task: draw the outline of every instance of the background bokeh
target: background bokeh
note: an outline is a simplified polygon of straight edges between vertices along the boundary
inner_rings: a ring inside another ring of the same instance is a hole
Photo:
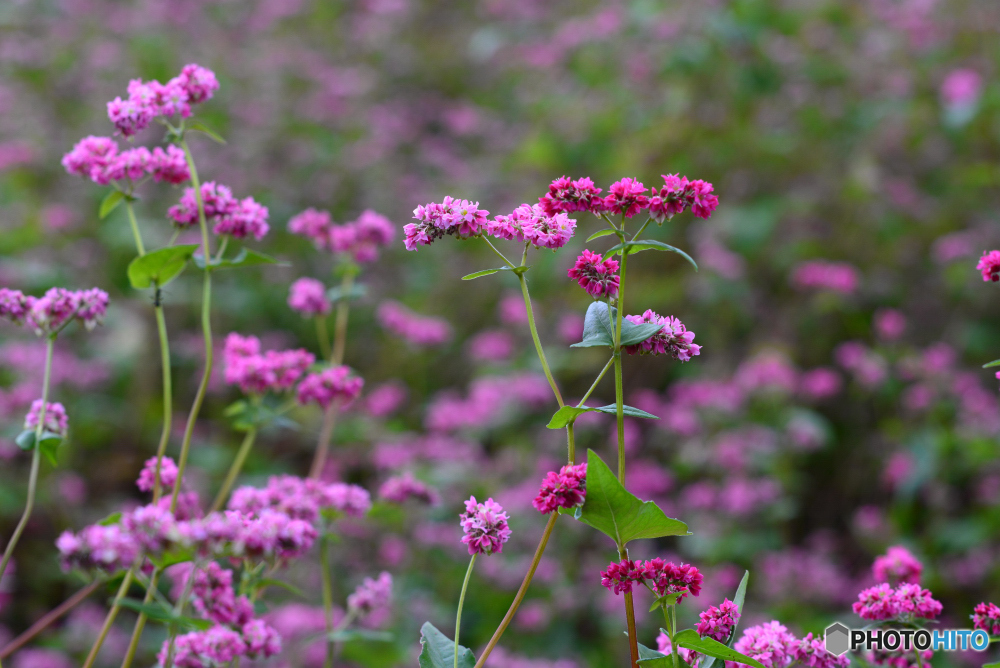
[[[480,560],[467,603],[462,644],[485,645],[516,589],[545,520],[529,506],[542,475],[564,457],[563,433],[544,429],[555,408],[531,348],[516,282],[508,273],[463,283],[461,275],[497,264],[484,243],[446,240],[412,254],[403,250],[401,230],[416,205],[451,193],[500,214],[540,196],[554,177],[590,175],[602,187],[625,175],[658,185],[660,174],[677,172],[713,182],[721,204],[710,221],[681,216],[649,235],[688,250],[701,265],[698,273],[672,254],[643,253],[630,262],[628,309],[677,315],[695,332],[703,354],[686,364],[638,356],[626,360],[626,402],[662,416],[660,422],[628,425],[631,489],[689,523],[694,536],[634,545],[632,555],[683,558],[706,572],[705,592],[681,606],[683,622],[733,593],[745,568],[752,572],[744,624],[777,618],[798,633],[819,631],[834,619],[855,622],[848,605],[871,579],[870,561],[892,544],[906,544],[925,564],[924,582],[945,605],[943,627],[966,627],[974,603],[1000,598],[1000,421],[995,374],[979,365],[1000,356],[1000,294],[973,268],[980,252],[1000,245],[1000,40],[1000,5],[993,0],[716,0],[709,2],[486,0],[452,3],[411,0],[9,0],[0,4],[0,284],[38,294],[51,285],[106,288],[113,299],[106,324],[96,335],[61,338],[55,395],[70,411],[73,431],[56,468],[44,466],[40,503],[16,557],[16,572],[0,584],[0,645],[78,588],[83,580],[60,570],[52,541],[63,529],[81,527],[139,497],[133,479],[157,443],[160,416],[158,358],[148,296],[130,289],[124,271],[135,252],[122,209],[99,222],[96,209],[106,190],[66,174],[58,161],[82,135],[112,133],[104,108],[134,77],[168,79],[189,61],[212,68],[223,86],[198,116],[229,140],[223,147],[202,136],[192,141],[200,173],[270,207],[272,232],[256,247],[288,263],[217,280],[215,331],[258,334],[272,345],[317,347],[311,325],[285,306],[289,282],[303,275],[334,283],[332,259],[284,229],[290,216],[312,205],[345,222],[371,207],[396,222],[400,242],[364,271],[367,296],[353,305],[346,359],[365,379],[367,395],[386,382],[406,390],[403,405],[388,415],[360,400],[336,434],[334,475],[373,490],[391,474],[411,470],[442,495],[436,507],[379,505],[371,517],[352,525],[335,550],[338,601],[365,576],[387,569],[396,581],[391,643],[348,645],[343,660],[359,666],[414,665],[419,626],[427,619],[448,630],[466,562],[457,520],[462,498],[493,496],[510,511],[514,537],[501,555]],[[600,586],[598,573],[615,555],[603,535],[561,519],[529,597],[491,666],[605,666],[624,657],[622,600]],[[581,215],[577,237],[559,253],[535,252],[529,277],[543,338],[564,393],[579,398],[606,360],[595,351],[573,349],[589,299],[564,273],[598,221]],[[0,535],[9,536],[22,508],[28,458],[11,442],[40,383],[41,343],[6,325],[0,331]],[[198,427],[190,479],[205,499],[212,496],[240,440],[222,413],[237,396],[219,373]],[[191,271],[164,292],[174,352],[179,426],[198,379],[198,277]],[[244,476],[251,483],[277,472],[306,473],[319,417],[303,409],[300,428],[263,433]],[[289,653],[267,665],[316,666],[309,640],[294,639],[318,603],[314,567],[289,572],[308,598],[275,590],[265,603],[287,621]],[[378,306],[389,299],[450,324],[451,337],[441,345],[416,346],[379,325]],[[80,659],[102,618],[105,594],[95,598],[36,642]],[[137,208],[148,246],[161,245],[172,233],[164,214],[180,192],[147,184]],[[613,458],[611,419],[580,419],[579,444]],[[653,646],[658,620],[639,596],[640,640]],[[113,666],[132,619],[125,613],[101,660]],[[941,654],[935,665],[983,662],[983,655]],[[609,378],[594,393],[601,405],[615,399]],[[153,128],[136,139],[150,147],[162,139]],[[149,630],[148,662],[164,631]]]

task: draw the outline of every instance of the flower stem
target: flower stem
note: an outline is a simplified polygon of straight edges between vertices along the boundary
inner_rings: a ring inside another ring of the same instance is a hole
[[[140,613],[135,626],[133,632],[126,654],[123,660],[121,668],[130,668],[138,648],[138,644],[145,627],[146,617],[144,613]],[[157,591],[158,580],[162,571],[157,569],[151,574],[149,582],[146,588],[146,594],[143,602],[146,606],[151,603]]]
[[[507,266],[511,268],[515,268],[515,265],[508,260],[490,241],[486,236],[483,236],[484,241],[488,244],[493,251],[502,259]]]
[[[564,402],[558,387],[555,382],[548,363],[538,335],[529,293],[526,280],[523,274],[519,274],[518,276],[526,308],[529,327],[534,344],[545,375],[556,398],[558,404],[560,408],[564,406]]]
[[[454,644],[454,668],[458,668],[459,643],[459,639],[461,623],[462,610],[467,589],[478,553],[474,553],[471,558],[464,580],[457,608]]]
[[[512,620],[527,591],[547,544],[559,514],[553,511],[550,516],[528,571],[508,611],[475,665],[475,668],[482,668],[503,634]]]
[[[577,406],[582,407],[593,392],[608,370],[615,363],[615,358],[613,355],[602,370],[586,393],[580,401]]]
[[[210,512],[215,512],[221,510],[229,496],[233,485],[241,470],[254,443],[257,432],[256,428],[252,427],[247,431],[235,458],[219,491],[211,508]]]
[[[140,257],[145,255],[145,249],[130,197],[126,197],[125,202],[130,226],[138,254]]]
[[[320,540],[320,565],[322,580],[322,598],[323,602],[326,637],[326,653],[324,668],[333,668],[336,646],[330,635],[334,632],[333,599],[332,577],[330,571],[330,550],[328,538],[325,533]]]
[[[28,482],[27,496],[24,510],[21,518],[7,545],[0,564],[0,577],[2,577],[32,513],[37,490],[37,483],[40,465],[41,448],[40,443],[45,423],[51,373],[52,359],[56,334],[52,334],[47,337],[41,403],[35,433],[34,444]]]
[[[103,583],[104,579],[98,579],[79,590],[60,605],[47,613],[26,630],[0,650],[0,660],[8,657],[30,641],[42,631],[55,622],[85,600]]]
[[[348,271],[343,277],[340,288],[341,299],[338,304],[335,323],[335,327],[334,342],[332,356],[332,362],[337,365],[343,364],[346,344],[346,337],[350,305],[347,296],[353,286],[354,278],[354,271]]]
[[[340,291],[342,299],[338,305],[336,316],[333,348],[332,353],[327,349],[326,354],[329,361],[336,365],[342,364],[345,352],[349,311],[349,303],[345,297],[353,285],[354,272],[348,271],[341,280]],[[310,478],[319,478],[325,466],[329,450],[339,408],[338,402],[334,401],[324,412],[323,421],[313,462],[309,474]]]
[[[677,630],[676,604],[670,605],[670,624],[671,644],[674,668],[679,668],[678,647],[675,638]],[[666,615],[666,607],[665,609],[665,617]]]
[[[566,425],[567,437],[567,448],[568,452],[567,459],[567,463],[571,465],[575,463],[575,427],[573,422],[571,422]]]
[[[326,323],[326,316],[317,316],[315,319],[316,330],[318,343],[321,354],[324,359],[330,359],[332,353]]]
[[[101,629],[84,663],[81,668],[90,668],[93,664],[114,621],[120,608],[120,603],[127,593],[133,577],[133,572],[130,568],[125,574],[121,584],[116,594],[111,611],[106,617]],[[133,569],[137,566],[133,564]]]

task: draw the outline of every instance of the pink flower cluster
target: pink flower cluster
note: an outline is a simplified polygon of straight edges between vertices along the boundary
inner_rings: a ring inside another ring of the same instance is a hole
[[[430,505],[436,505],[439,500],[437,492],[432,488],[415,478],[412,473],[407,472],[402,475],[391,477],[382,484],[378,492],[379,497],[388,501],[401,504],[411,499]]]
[[[700,620],[695,628],[701,637],[710,637],[722,643],[726,643],[741,615],[736,604],[727,598],[718,606],[711,606],[699,614]]]
[[[802,263],[794,271],[791,278],[792,285],[800,290],[827,290],[844,294],[852,294],[857,290],[860,280],[857,269],[850,264],[844,263],[816,260]]]
[[[372,210],[364,210],[355,221],[340,225],[333,223],[330,213],[310,208],[294,216],[288,223],[288,231],[311,239],[318,249],[334,253],[350,254],[356,262],[372,262],[378,258],[378,249],[391,243],[395,235],[395,227],[387,218]]]
[[[72,291],[61,288],[51,288],[41,297],[26,296],[20,291],[0,287],[0,317],[5,318],[16,324],[28,323],[38,336],[47,335],[59,330],[72,318],[77,319],[87,330],[91,330],[102,321],[106,313],[109,300],[107,292],[96,288],[79,291]]]
[[[417,250],[418,245],[429,245],[435,241],[449,235],[462,239],[472,238],[479,235],[486,229],[489,211],[479,208],[479,203],[461,200],[446,196],[441,203],[430,203],[418,206],[414,211],[413,218],[419,222],[404,225],[405,244],[406,250]]]
[[[237,630],[223,625],[217,625],[205,631],[195,631],[180,635],[175,638],[173,664],[178,668],[201,668],[228,665],[242,656],[252,660],[269,658],[280,653],[282,647],[281,638],[277,631],[259,619],[252,619]],[[159,665],[164,665],[169,651],[169,641],[165,641],[158,655]]]
[[[595,299],[617,296],[620,278],[617,273],[620,265],[613,257],[603,258],[601,254],[595,253],[585,249],[567,273],[568,277],[576,280],[583,289]]]
[[[956,107],[972,105],[978,100],[982,89],[982,76],[974,70],[963,68],[959,68],[948,73],[941,86],[940,93],[945,105],[952,107]]]
[[[342,365],[327,368],[317,373],[313,373],[306,376],[299,385],[297,393],[297,399],[300,404],[316,403],[325,410],[336,400],[346,406],[359,395],[364,384],[363,379],[357,376],[353,376],[349,367]]]
[[[465,503],[466,509],[464,513],[460,514],[460,522],[464,535],[461,542],[467,545],[469,555],[484,554],[489,555],[500,552],[512,533],[508,525],[508,516],[501,506],[490,497],[485,503],[478,503],[472,495]]]
[[[544,514],[549,514],[560,508],[572,508],[583,504],[586,492],[586,477],[587,463],[575,465],[568,464],[562,467],[558,473],[552,471],[548,472],[542,483],[540,490],[532,503],[535,509]]]
[[[332,309],[332,305],[326,294],[326,288],[322,282],[316,279],[304,277],[297,280],[291,285],[287,302],[289,307],[305,316],[319,317],[328,315]]]
[[[439,345],[448,341],[452,334],[451,328],[446,320],[421,315],[394,301],[385,301],[377,308],[377,317],[382,327],[392,333],[417,346],[430,346]]]
[[[601,572],[603,586],[613,590],[615,594],[632,591],[633,583],[647,584],[660,596],[671,594],[678,594],[677,602],[689,595],[698,596],[701,591],[703,576],[697,567],[687,564],[678,565],[658,558],[641,562],[631,560],[623,560],[618,563],[612,562],[606,571]]]
[[[168,117],[179,114],[183,119],[191,116],[191,105],[208,101],[219,87],[216,77],[212,71],[194,64],[187,64],[182,70],[180,74],[164,84],[154,80],[144,82],[140,79],[133,79],[128,86],[128,97],[123,100],[120,96],[107,103],[108,117],[123,136],[130,137],[148,126],[153,119],[160,116]]]
[[[623,214],[627,217],[632,217],[647,209],[651,217],[658,222],[668,219],[690,207],[696,217],[709,218],[717,207],[718,201],[712,184],[701,180],[692,180],[676,175],[663,175],[664,185],[658,189],[654,187],[647,196],[645,185],[633,178],[625,178],[611,185],[607,197],[600,197],[601,189],[596,188],[592,180],[586,177],[576,180],[563,176],[551,182],[548,192],[538,200],[542,208],[549,215],[579,211],[588,211],[597,215],[605,213]]]
[[[776,621],[772,621],[745,629],[740,639],[734,644],[733,649],[756,660],[768,668],[783,668],[796,660],[796,656],[799,645],[798,639],[783,625]],[[726,668],[738,668],[742,665],[735,662],[726,661]],[[842,665],[848,665],[846,655]]]
[[[877,582],[895,584],[907,583],[912,584],[919,584],[923,568],[922,564],[903,546],[892,546],[887,549],[887,553],[876,558],[872,568],[874,577]]]
[[[980,271],[985,282],[995,282],[1000,281],[1000,250],[994,250],[984,253],[977,264],[976,269]]]
[[[859,594],[858,599],[852,606],[853,611],[863,619],[874,621],[897,620],[907,620],[915,618],[933,619],[940,615],[943,608],[942,604],[933,598],[930,591],[922,588],[919,584],[904,583],[895,588],[886,582],[864,590]]]
[[[149,174],[156,181],[177,185],[190,180],[190,174],[184,152],[175,145],[169,145],[164,149],[156,146],[152,151],[144,147],[138,147],[119,152],[118,144],[113,138],[107,137],[88,136],[81,140],[62,158],[62,165],[68,173],[87,178],[100,185],[107,185],[113,181],[130,180],[134,182]]]
[[[576,221],[563,213],[548,214],[540,205],[521,204],[511,214],[498,216],[486,224],[486,234],[505,240],[516,240],[529,243],[538,248],[546,248],[554,250],[563,247],[573,235],[576,227]]]
[[[353,611],[358,617],[363,618],[378,610],[388,607],[391,600],[393,579],[388,572],[382,572],[377,579],[366,577],[363,581],[347,599],[348,610]]]
[[[663,325],[662,329],[653,336],[638,344],[625,346],[625,350],[631,355],[637,354],[665,354],[682,362],[688,361],[694,356],[700,355],[701,346],[693,343],[695,334],[687,329],[680,320],[672,316],[661,316],[650,310],[646,310],[641,316],[629,315],[624,317],[630,322],[637,325],[649,323],[654,323]]]
[[[975,606],[971,617],[974,629],[981,629],[986,631],[993,636],[1000,636],[1000,606],[990,602],[983,602]]]
[[[268,208],[258,203],[250,196],[241,200],[234,197],[230,188],[211,182],[201,183],[201,197],[207,223],[212,224],[212,232],[219,235],[229,235],[236,239],[245,239],[252,236],[256,240],[262,239],[269,230],[268,218],[269,214]],[[168,215],[180,229],[190,227],[199,222],[198,204],[194,188],[187,187],[178,203],[168,208]]]
[[[242,336],[234,332],[229,334],[226,340],[223,354],[225,367],[225,379],[227,383],[238,385],[245,394],[262,394],[269,391],[279,393],[289,391],[315,361],[315,356],[303,349],[276,351],[270,350],[262,353],[259,339],[254,336]]]
[[[168,492],[172,490],[177,481],[179,470],[173,459],[165,456],[160,460],[159,467],[161,489]],[[153,456],[147,460],[136,482],[136,484],[140,491],[147,492],[152,492],[155,487],[156,473],[158,458]]]
[[[927,650],[919,652],[920,659],[917,658],[917,650],[913,649],[908,651],[897,651],[875,650],[871,652],[864,652],[863,655],[867,661],[876,666],[884,666],[888,668],[919,668],[931,665],[931,660],[933,656],[933,651]]]
[[[305,479],[289,475],[270,477],[265,488],[245,486],[235,490],[227,506],[230,510],[254,517],[268,510],[285,514],[291,518],[313,522],[319,519],[323,511],[331,511],[350,516],[363,516],[371,507],[371,497],[367,491],[358,486],[339,482],[327,483],[313,479]]]
[[[44,421],[43,430],[65,437],[68,430],[68,417],[63,404],[56,402],[44,402]],[[24,429],[33,430],[37,428],[42,411],[43,402],[40,398],[33,402],[24,422]]]
[[[461,397],[449,392],[443,393],[435,398],[427,410],[424,422],[429,430],[449,432],[464,429],[480,429],[491,425],[511,409],[544,405],[551,397],[551,392],[543,376],[532,373],[521,373],[504,376],[487,376],[476,379],[471,385],[467,397]]]

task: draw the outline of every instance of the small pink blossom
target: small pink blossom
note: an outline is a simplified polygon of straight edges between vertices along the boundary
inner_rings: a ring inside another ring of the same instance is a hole
[[[873,576],[877,582],[887,582],[894,585],[902,583],[919,584],[923,567],[921,563],[903,546],[892,546],[887,549],[887,553],[876,558],[872,568]]]
[[[586,492],[586,477],[587,463],[576,465],[564,465],[558,473],[550,470],[543,481],[539,492],[532,503],[536,510],[544,514],[553,512],[560,508],[572,508],[583,504]]]
[[[160,480],[161,490],[170,492],[176,483],[178,474],[178,467],[172,458],[165,456],[161,459],[154,457],[147,460],[136,482],[137,487],[144,492],[151,492],[154,490],[157,466],[159,461]]]
[[[500,330],[488,330],[479,333],[468,342],[467,346],[470,357],[478,361],[502,361],[508,359],[514,351],[514,339],[508,332]]]
[[[545,213],[550,216],[562,213],[571,213],[579,211],[587,211],[599,214],[604,208],[603,199],[599,197],[601,189],[596,187],[589,176],[574,180],[564,176],[553,181],[549,187],[549,192],[539,198],[539,203]]]
[[[601,584],[613,592],[617,595],[623,592],[628,593],[632,591],[633,584],[641,582],[642,578],[641,573],[634,561],[626,559],[618,563],[614,562],[610,563],[606,571],[601,571]]]
[[[437,492],[421,481],[416,479],[411,472],[407,472],[402,475],[391,477],[383,483],[379,490],[379,497],[391,502],[402,504],[411,499],[430,505],[437,505],[439,498]]]
[[[876,332],[880,339],[891,342],[900,339],[905,331],[907,323],[906,318],[901,312],[895,309],[881,309],[875,313],[874,322]]]
[[[800,641],[792,635],[785,626],[776,621],[766,623],[751,627],[745,629],[739,640],[733,645],[733,649],[756,660],[768,668],[785,668],[795,657]],[[726,668],[738,668],[743,665],[736,662],[726,661]]]
[[[992,250],[983,254],[975,268],[980,271],[985,282],[995,282],[1000,281],[1000,250]]]
[[[0,288],[0,318],[4,318],[16,324],[22,324],[29,311],[29,306],[33,302],[20,291],[6,288]]]
[[[660,316],[651,310],[647,310],[640,316],[632,315],[624,316],[628,321],[637,325],[649,323],[661,324],[662,328],[654,335],[638,344],[625,346],[626,352],[631,355],[637,354],[668,355],[682,362],[688,361],[694,356],[700,355],[701,346],[693,343],[695,336],[694,332],[688,331],[680,320],[672,316]]]
[[[287,302],[290,308],[306,316],[325,316],[331,312],[333,306],[326,295],[326,289],[322,282],[316,279],[308,278],[300,278],[291,285]]]
[[[844,294],[852,294],[857,290],[860,281],[857,269],[850,264],[817,260],[801,263],[794,271],[791,278],[792,285],[800,290],[827,290]]]
[[[604,209],[613,214],[622,214],[626,217],[631,218],[649,206],[649,197],[645,194],[646,190],[645,186],[635,178],[626,177],[612,184],[609,189],[609,193],[604,199]]]
[[[617,273],[620,265],[613,257],[604,258],[598,254],[585,249],[577,259],[573,267],[568,270],[567,275],[570,279],[575,279],[583,289],[595,299],[617,296],[620,278]]]
[[[431,203],[419,206],[414,211],[413,218],[419,222],[404,225],[406,250],[417,250],[418,245],[428,245],[448,234],[461,239],[466,239],[480,235],[486,229],[489,211],[479,208],[479,203],[447,197],[440,203]]]
[[[391,601],[393,580],[389,573],[383,571],[377,579],[366,577],[363,581],[347,599],[348,610],[352,611],[362,619],[381,609],[388,607]]]
[[[971,617],[974,629],[981,629],[993,636],[1000,636],[1000,606],[990,602],[983,602],[975,606],[973,613]]]
[[[357,376],[352,376],[349,367],[342,365],[328,368],[318,373],[312,373],[305,377],[299,385],[297,399],[300,404],[316,403],[325,410],[335,399],[343,404],[348,404],[359,395],[364,383],[363,379]]]
[[[68,417],[63,404],[56,402],[45,402],[44,407],[44,430],[65,437],[68,430]],[[27,431],[36,429],[39,423],[40,416],[43,411],[43,401],[38,399],[33,402],[24,422],[24,427]]]
[[[377,317],[382,327],[390,332],[416,346],[435,346],[446,342],[451,338],[452,330],[446,320],[421,315],[394,301],[385,301],[377,308]]]
[[[245,239],[252,236],[256,240],[261,240],[269,230],[268,218],[269,214],[268,208],[255,201],[252,197],[246,197],[238,202],[229,212],[218,216],[212,232],[219,235],[229,235],[236,239]]]
[[[718,607],[712,606],[699,614],[700,620],[697,625],[696,630],[700,636],[712,638],[722,643],[726,643],[741,615],[735,603],[726,598]]]
[[[953,107],[973,105],[978,99],[982,88],[982,77],[978,72],[965,68],[951,70],[942,83],[940,93],[945,105]]]
[[[688,595],[699,596],[703,580],[703,576],[697,567],[689,564],[683,564],[678,565],[659,558],[655,558],[639,563],[638,569],[640,581],[648,581],[659,596],[678,594],[678,603]]]
[[[465,502],[466,508],[464,513],[460,514],[460,522],[464,535],[461,542],[467,545],[469,555],[482,554],[489,555],[500,552],[512,533],[508,525],[508,516],[501,506],[491,498],[482,503],[478,503],[473,495]]]

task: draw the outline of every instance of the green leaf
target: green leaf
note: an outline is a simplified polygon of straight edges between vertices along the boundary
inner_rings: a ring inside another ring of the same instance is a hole
[[[132,598],[124,598],[119,601],[120,606],[145,614],[148,619],[167,624],[175,624],[185,629],[202,630],[207,630],[213,627],[215,623],[207,619],[196,618],[175,614],[172,609],[167,608],[158,603],[146,603]]]
[[[99,207],[99,219],[103,220],[125,200],[125,194],[117,189],[113,189],[102,201]]]
[[[749,571],[746,571],[740,583],[733,599],[738,611],[742,614],[745,599],[749,576]],[[731,630],[726,646],[731,648],[736,638],[736,633],[739,623],[738,617]],[[715,661],[715,657],[708,657],[700,663],[699,668],[711,668]]]
[[[623,414],[630,417],[650,419],[659,419],[658,417],[642,410],[627,405],[623,405]],[[614,404],[604,406],[590,409],[591,410],[613,415],[617,415],[617,406]]]
[[[281,580],[270,578],[265,578],[256,583],[259,592],[270,586],[274,586],[282,588],[301,598],[307,598],[304,592],[295,586]]]
[[[654,650],[640,643],[637,643],[640,660],[647,659],[658,659],[668,656],[656,650]]]
[[[163,287],[181,273],[197,248],[199,244],[186,244],[160,249],[135,258],[130,263],[127,269],[128,278],[133,288],[138,289],[144,289],[152,287]]]
[[[339,286],[334,287],[329,289],[326,294],[328,299],[334,303],[344,300],[355,300],[364,297],[367,293],[366,285],[355,283],[349,289],[345,291]]]
[[[614,347],[614,335],[609,318],[614,316],[614,310],[609,317],[609,308],[607,304],[596,300],[589,306],[585,316],[583,335],[582,341],[572,345],[571,347],[590,347],[601,346]]]
[[[482,270],[463,276],[461,280],[472,280],[481,277],[494,274],[503,271],[511,271],[511,267],[507,266],[497,268]]]
[[[628,254],[633,254],[647,250],[654,250],[672,252],[678,253],[688,261],[697,271],[698,267],[696,263],[687,253],[680,249],[658,241],[650,240],[637,240],[618,244],[607,251],[607,255],[627,249]]]
[[[209,267],[211,270],[252,266],[268,264],[285,264],[270,256],[246,248],[242,248],[235,257],[228,259],[223,259],[217,262],[213,260]],[[203,256],[194,256],[194,262],[199,268],[205,269],[205,262]]]
[[[998,359],[983,365],[982,368],[989,368],[993,367],[1000,366],[1000,359]]]
[[[98,522],[97,524],[101,526],[111,526],[119,523],[122,517],[122,512],[119,511],[111,514],[106,517]]]
[[[331,632],[327,637],[334,642],[367,641],[382,642],[392,642],[395,638],[391,632],[365,629],[343,629],[343,630]]]
[[[683,592],[674,593],[663,596],[657,597],[649,609],[649,613],[661,607],[675,604]]]
[[[596,232],[586,239],[585,242],[586,243],[605,236],[616,234],[616,231],[611,229],[603,229]]]
[[[632,540],[677,535],[689,535],[688,528],[683,522],[670,518],[652,501],[643,501],[626,490],[607,466],[594,451],[588,449],[586,486],[587,494],[578,520],[591,526],[612,538],[620,549]]]
[[[1000,662],[995,662],[991,663],[983,664],[982,668],[1000,668]]]
[[[595,409],[587,407],[563,406],[554,414],[547,425],[548,429],[560,429],[565,427],[576,419],[577,416]]]
[[[63,440],[62,435],[47,431],[43,431],[39,443],[41,452],[53,466],[57,466],[57,455],[58,449]]]
[[[450,640],[430,623],[426,621],[421,629],[421,644],[422,650],[418,658],[419,668],[453,668],[455,656],[454,641]],[[476,662],[473,653],[467,648],[459,645],[458,658],[458,668],[474,668]]]
[[[707,656],[745,664],[758,668],[765,668],[762,664],[755,660],[730,648],[711,638],[699,636],[695,629],[688,629],[675,634],[674,639],[678,646],[694,650]]]
[[[226,144],[226,142],[219,134],[212,130],[202,123],[197,120],[186,125],[186,130],[204,133],[218,143],[222,144]]]
[[[662,655],[658,657],[652,657],[645,659],[641,658],[637,663],[644,668],[673,668],[674,664],[671,656],[666,656]],[[640,649],[640,657],[643,655]]]
[[[648,339],[658,333],[663,327],[663,325],[654,323],[645,323],[637,325],[623,318],[621,327],[622,331],[621,336],[621,346],[635,345]]]
[[[178,549],[165,552],[160,555],[150,555],[148,558],[153,564],[162,570],[179,563],[185,563],[193,560],[194,556],[193,550],[183,549]]]
[[[15,438],[15,442],[21,450],[30,451],[34,448],[35,442],[35,429],[25,429]]]

